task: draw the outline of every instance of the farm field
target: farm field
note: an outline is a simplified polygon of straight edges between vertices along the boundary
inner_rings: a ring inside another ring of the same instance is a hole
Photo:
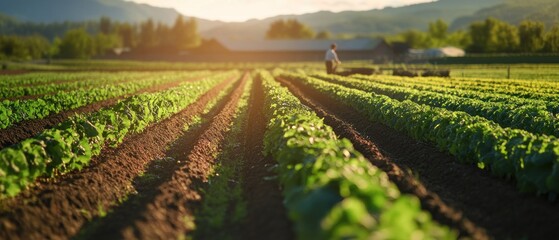
[[[293,63],[269,64],[179,64],[98,61],[93,63],[60,62],[48,69],[19,69],[0,76],[0,239],[417,239],[548,239],[556,234],[559,217],[558,197],[559,185],[559,83],[554,76],[555,65],[535,67],[530,65],[512,66],[511,80],[504,77],[502,68],[480,70],[482,66],[455,66],[460,69],[449,78],[423,77],[413,78],[384,75],[325,75],[321,64]]]

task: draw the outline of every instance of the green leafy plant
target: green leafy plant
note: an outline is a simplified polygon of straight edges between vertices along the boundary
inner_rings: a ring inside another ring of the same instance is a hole
[[[462,111],[475,116],[479,116],[495,122],[504,127],[523,129],[532,133],[559,136],[559,119],[552,112],[548,112],[545,106],[533,104],[515,104],[510,101],[504,102],[489,102],[476,99],[456,96],[450,94],[433,92],[405,87],[391,86],[368,81],[362,81],[347,77],[336,76],[321,74],[315,74],[318,78],[326,80],[330,82],[365,91],[372,92],[402,101],[407,100],[420,104],[443,108],[453,111]]]
[[[89,89],[85,88],[66,92],[62,92],[52,95],[47,95],[38,99],[9,101],[7,100],[0,102],[0,129],[8,128],[14,124],[25,120],[40,119],[52,114],[58,113],[62,111],[78,108],[92,103],[133,93],[141,89],[157,85],[174,81],[178,81],[185,77],[184,75],[175,73],[169,73],[161,75],[153,75],[145,79],[134,81],[124,82],[112,85],[98,87]],[[191,77],[197,77],[207,75],[206,71],[191,73]]]
[[[441,149],[449,152],[457,157],[462,162],[473,163],[483,168],[489,169],[496,176],[514,177],[520,190],[526,192],[549,193],[551,198],[559,192],[559,170],[559,142],[555,137],[544,135],[536,135],[523,130],[504,128],[494,122],[478,116],[472,116],[464,112],[456,111],[422,105],[407,100],[399,101],[386,96],[345,87],[338,84],[329,83],[318,79],[299,74],[283,72],[282,76],[293,81],[300,81],[304,84],[323,92],[363,113],[373,121],[379,121],[397,130],[405,132],[417,139],[433,142]]]
[[[188,82],[174,88],[161,92],[140,94],[128,98],[111,107],[103,109],[86,116],[77,115],[50,129],[44,131],[36,137],[25,140],[15,145],[0,150],[0,197],[14,196],[40,176],[52,177],[72,171],[79,170],[88,165],[92,157],[98,155],[106,143],[115,148],[131,133],[140,133],[151,124],[155,123],[167,118],[185,108],[212,87],[228,78],[239,74],[235,72],[225,72],[194,82]]]
[[[456,239],[456,233],[434,222],[428,213],[422,211],[418,199],[413,196],[402,195],[394,184],[389,181],[386,174],[374,166],[355,150],[347,139],[338,139],[332,129],[328,126],[313,112],[302,104],[285,88],[279,86],[267,72],[261,72],[259,76],[264,80],[266,116],[270,119],[265,137],[265,152],[272,155],[278,162],[279,180],[284,190],[285,204],[294,223],[298,238],[303,239],[411,239],[413,235],[425,239]]]

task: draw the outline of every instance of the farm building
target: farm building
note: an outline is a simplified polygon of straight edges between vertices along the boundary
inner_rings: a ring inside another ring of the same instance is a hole
[[[161,60],[170,61],[219,61],[236,62],[259,61],[281,61],[285,62],[294,61],[323,61],[325,53],[332,43],[337,43],[337,53],[341,61],[362,60],[369,60],[377,62],[393,61],[404,55],[398,49],[391,46],[383,39],[361,39],[339,40],[253,40],[249,41],[231,40],[223,40],[210,39],[204,40],[198,48],[185,52],[176,53],[167,51],[143,52],[136,52],[132,51],[119,54],[106,55],[102,58],[109,59]]]
[[[199,50],[192,52],[190,57],[199,59],[233,61],[322,61],[326,50],[329,49],[332,43],[336,43],[338,47],[337,52],[341,61],[356,60],[364,60],[385,61],[393,59],[394,53],[391,47],[382,39],[352,39],[350,40],[261,40],[249,41],[227,40],[213,40],[207,41]],[[211,45],[211,47],[203,46],[205,45]]]

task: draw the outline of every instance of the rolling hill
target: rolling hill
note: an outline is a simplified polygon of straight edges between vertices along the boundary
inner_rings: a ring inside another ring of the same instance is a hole
[[[474,14],[456,19],[452,24],[451,29],[455,29],[464,28],[474,21],[479,21],[489,17],[493,17],[516,25],[525,20],[531,20],[542,21],[549,27],[555,24],[559,23],[559,2],[555,0],[533,0],[529,1],[515,0],[507,0],[506,2],[498,5],[480,10]]]
[[[400,32],[409,29],[426,29],[428,23],[440,18],[450,23],[458,18],[469,16],[483,9],[501,4],[505,0],[471,0],[467,1],[459,0],[440,0],[435,2],[424,3],[392,8],[376,9],[365,11],[345,11],[337,13],[325,11],[300,15],[283,15],[260,20],[251,20],[240,23],[225,23],[222,25],[204,32],[203,35],[210,37],[224,37],[240,39],[243,38],[263,38],[268,27],[271,22],[278,19],[291,18],[295,18],[304,23],[310,26],[317,31],[327,30],[336,34],[342,33],[361,34],[390,34]]]
[[[428,23],[438,19],[442,19],[451,24],[451,30],[462,29],[468,26],[471,22],[483,20],[491,16],[515,24],[525,19],[541,20],[550,25],[559,20],[559,3],[555,0],[535,0],[531,1],[513,0],[439,0],[431,2],[398,7],[390,7],[365,11],[345,11],[336,13],[325,11],[299,15],[282,15],[259,20],[254,19],[243,22],[226,22],[198,19],[199,30],[205,38],[254,39],[260,39],[264,37],[265,33],[271,22],[279,19],[294,18],[308,25],[317,31],[327,30],[335,34],[372,35],[392,34],[411,29],[426,30]],[[151,18],[158,22],[172,23],[179,13],[175,9],[162,8],[121,0],[19,0],[15,1],[7,0],[0,0],[2,4],[1,13],[14,17],[20,21],[47,23],[66,21],[84,21],[97,20],[103,15],[119,21],[138,22]]]
[[[151,18],[158,22],[172,24],[179,14],[175,9],[169,8],[163,8],[142,4],[120,0],[19,0],[15,1],[11,0],[0,0],[1,4],[0,12],[13,17],[21,21],[48,23],[69,21],[76,22],[81,22],[93,20],[98,20],[101,16],[106,16],[118,21],[133,22],[139,22]],[[202,19],[198,19],[200,30],[205,30],[223,23],[218,21],[210,21]]]

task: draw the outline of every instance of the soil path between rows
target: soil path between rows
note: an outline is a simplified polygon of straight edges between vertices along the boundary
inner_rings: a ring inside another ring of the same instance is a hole
[[[75,114],[85,114],[97,111],[103,108],[111,106],[115,104],[120,100],[124,99],[131,96],[143,93],[148,93],[162,91],[177,86],[186,81],[195,81],[202,78],[193,78],[191,79],[183,80],[157,85],[140,90],[132,94],[105,100],[86,105],[78,108],[60,112],[56,114],[52,114],[42,119],[35,119],[23,121],[5,129],[0,129],[0,149],[17,143],[28,138],[33,137],[37,135],[46,129],[51,128],[64,121]]]
[[[229,79],[221,83],[203,95],[195,102],[182,111],[163,121],[149,127],[141,133],[129,136],[118,148],[104,148],[102,153],[97,157],[93,159],[92,165],[80,172],[76,171],[60,177],[52,181],[41,182],[31,189],[23,192],[15,198],[5,200],[0,202],[2,209],[0,213],[0,239],[66,239],[76,234],[82,225],[98,214],[100,209],[107,210],[124,199],[133,191],[133,179],[142,172],[151,161],[166,156],[166,147],[182,134],[184,125],[194,116],[201,113],[208,102],[216,97],[233,79]]]
[[[29,73],[32,71],[26,70],[1,70],[0,73],[0,75],[19,75]]]
[[[436,220],[460,230],[462,235],[479,239],[487,236],[498,239],[546,239],[556,234],[556,225],[559,220],[559,206],[540,197],[519,193],[513,183],[492,176],[474,166],[459,163],[453,156],[440,151],[430,144],[419,142],[380,123],[370,121],[359,112],[297,81],[282,81],[301,99],[315,109],[320,116],[325,118],[325,122],[334,128],[337,134],[350,139],[358,150],[368,157],[376,165],[388,173],[391,178],[403,192],[413,194],[419,197],[424,208],[432,213]],[[300,96],[306,96],[306,100]]]
[[[137,221],[143,219],[142,215],[146,212],[149,206],[161,192],[159,188],[171,180],[177,170],[186,163],[185,158],[187,153],[191,152],[202,134],[210,127],[211,121],[203,121],[201,125],[197,127],[192,127],[171,144],[165,154],[166,158],[151,162],[142,175],[135,178],[133,183],[136,192],[120,205],[113,209],[113,211],[105,217],[96,219],[90,222],[81,229],[78,239],[122,239],[124,234],[130,235],[134,235],[135,230],[133,228]],[[227,97],[218,102],[211,111],[203,115],[203,119],[211,119],[215,118],[217,114],[223,110],[228,101]],[[235,81],[238,87],[241,81]],[[231,97],[233,89],[227,95]],[[232,86],[234,90],[237,87]]]
[[[247,127],[245,131],[246,137],[245,144],[245,160],[242,173],[244,198],[247,200],[247,216],[245,224],[242,227],[243,235],[242,239],[295,239],[292,223],[288,218],[286,209],[283,203],[283,197],[278,180],[275,178],[265,179],[276,174],[268,170],[277,163],[269,156],[265,157],[263,154],[263,141],[267,123],[263,112],[264,108],[264,94],[262,84],[262,80],[257,78],[254,81],[249,104],[249,114]]]
[[[179,143],[174,146],[170,153],[180,164],[169,181],[165,182],[156,189],[158,193],[154,198],[145,208],[131,226],[126,227],[122,232],[122,238],[127,239],[176,239],[191,234],[195,226],[191,223],[194,219],[194,212],[201,203],[201,192],[216,162],[216,157],[220,150],[235,115],[238,104],[249,76],[245,74],[236,86],[222,110],[211,120],[211,124],[197,139],[191,151],[185,152],[186,146]]]

